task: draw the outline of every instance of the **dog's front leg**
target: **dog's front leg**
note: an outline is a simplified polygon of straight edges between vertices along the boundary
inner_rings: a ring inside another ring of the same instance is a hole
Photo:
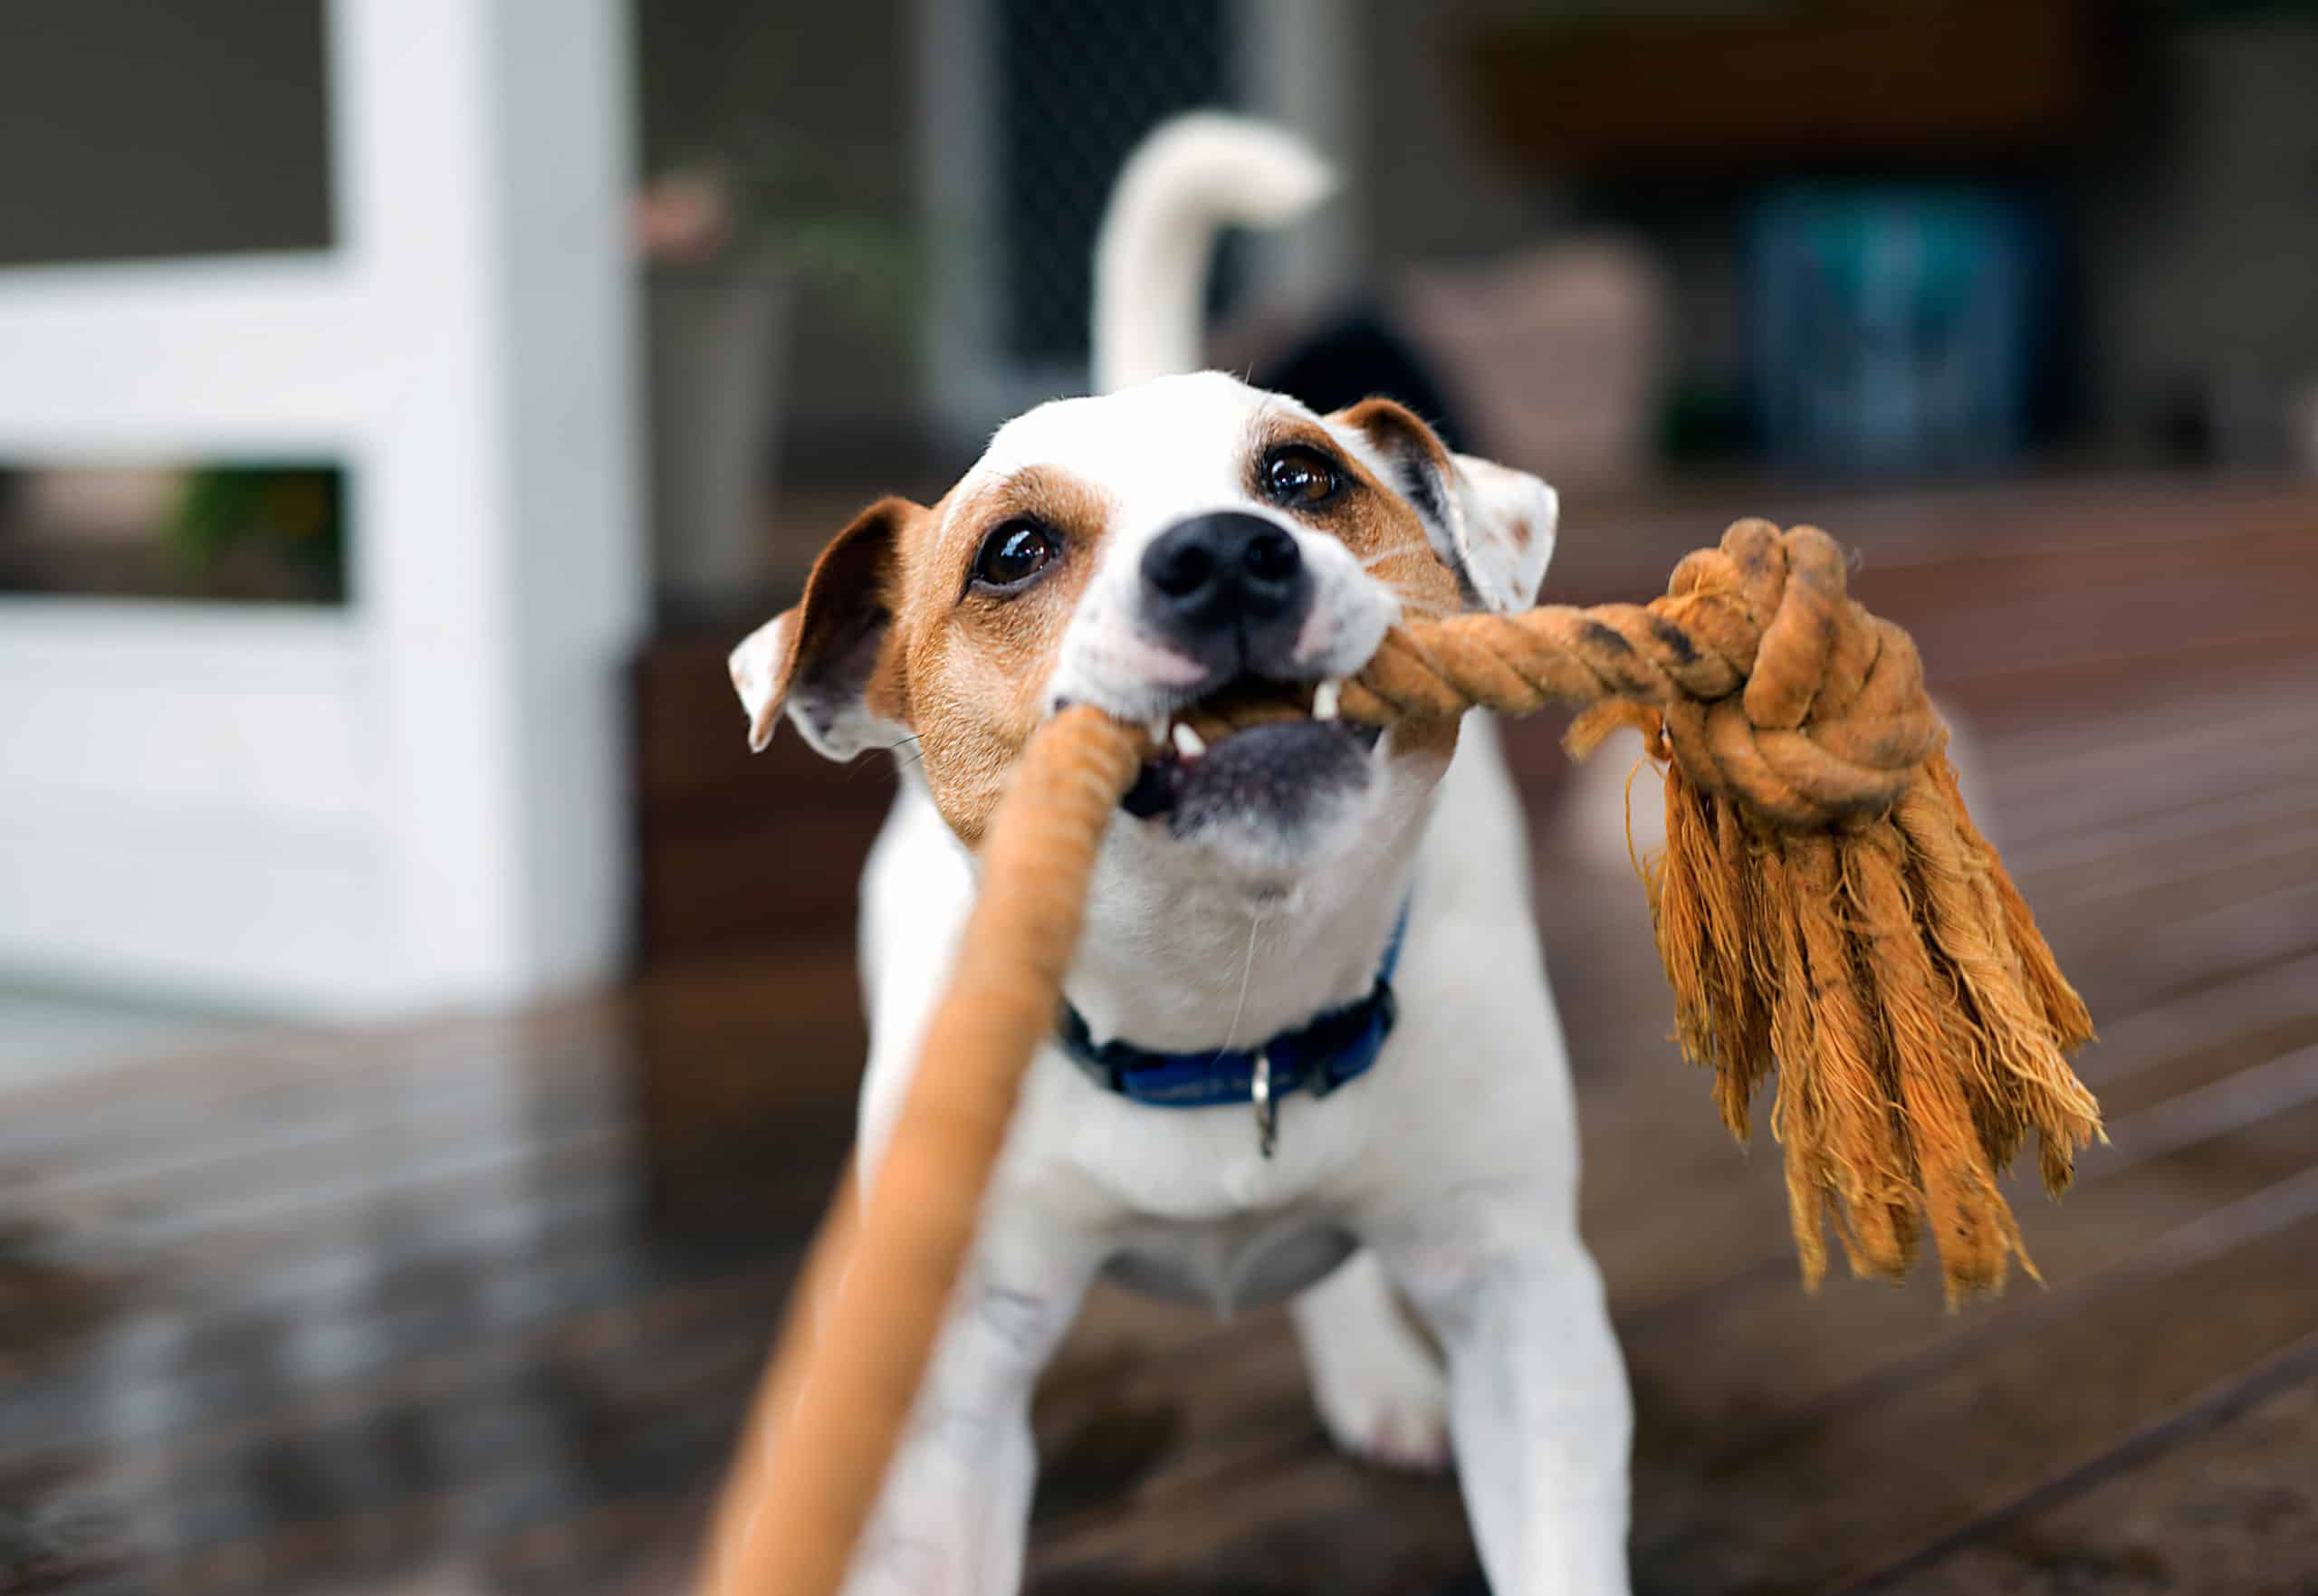
[[[848,1596],[1012,1596],[1019,1591],[1036,1465],[1029,1408],[1036,1380],[1072,1321],[1101,1257],[1094,1242],[1011,1209],[1003,1193],[993,1193],[975,1254],[960,1284],[912,1416],[845,1586]]]
[[[1499,1596],[1623,1596],[1629,1587],[1626,1554],[1632,1417],[1630,1394],[1598,1273],[1576,1232],[1566,1200],[1545,1194],[1492,1191],[1477,1198],[1470,1191],[1379,1247],[1388,1268],[1441,1340],[1450,1363],[1451,1433],[1462,1493],[1489,1582]]]

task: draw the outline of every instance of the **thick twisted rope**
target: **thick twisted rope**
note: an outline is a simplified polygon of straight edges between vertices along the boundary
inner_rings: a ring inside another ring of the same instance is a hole
[[[1646,606],[1545,607],[1515,616],[1470,616],[1396,630],[1343,697],[1344,713],[1368,722],[1454,714],[1476,705],[1520,715],[1556,701],[1588,704],[1616,700],[1659,712],[1681,767],[1702,789],[1733,798],[1762,820],[1802,830],[1853,823],[1886,813],[1945,735],[1923,692],[1919,660],[1907,635],[1847,600],[1841,550],[1815,528],[1782,534],[1766,521],[1737,522],[1716,550],[1695,551],[1677,567],[1667,596]]]
[[[799,1285],[781,1353],[762,1387],[714,1525],[704,1591],[835,1592],[903,1428],[974,1232],[1028,1060],[1052,1032],[1101,835],[1145,754],[1143,741],[1090,707],[1065,710],[1032,738],[984,836],[980,894],[962,938],[949,985],[919,1046],[920,1064],[873,1183],[834,1205]]]
[[[1964,811],[1911,640],[1847,599],[1842,551],[1822,532],[1745,521],[1677,567],[1667,595],[1646,606],[1547,607],[1515,616],[1472,616],[1399,627],[1340,698],[1343,714],[1372,722],[1456,715],[1473,706],[1524,714],[1555,700],[1597,707],[1572,734],[1575,746],[1622,719],[1641,726],[1666,767],[1668,842],[1647,883],[1685,1054],[1712,1066],[1722,1117],[1743,1137],[1757,1086],[1778,1069],[1773,1130],[1784,1145],[1794,1231],[1807,1285],[1820,1280],[1832,1223],[1856,1271],[1897,1276],[1910,1266],[1921,1221],[1930,1222],[1951,1295],[1999,1287],[2021,1238],[1995,1177],[2034,1131],[2047,1187],[2066,1186],[2075,1149],[2099,1133],[2098,1108],[2064,1060],[2092,1028],[2016,890]],[[702,1587],[715,1596],[824,1596],[837,1589],[901,1430],[964,1259],[1025,1067],[1051,1029],[1101,835],[1149,747],[1147,734],[1082,706],[1056,716],[1030,742],[983,842],[982,887],[950,985],[926,1034],[905,1108],[850,1242],[824,1235],[717,1517]]]

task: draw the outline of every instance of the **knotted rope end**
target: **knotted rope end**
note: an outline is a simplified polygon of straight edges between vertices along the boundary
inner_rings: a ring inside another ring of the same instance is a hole
[[[1817,530],[1743,521],[1679,567],[1666,596],[1616,627],[1631,649],[1587,648],[1585,664],[1621,694],[1582,713],[1564,741],[1581,759],[1621,726],[1636,726],[1665,783],[1665,846],[1638,865],[1676,1009],[1674,1037],[1686,1056],[1713,1069],[1717,1110],[1736,1138],[1748,1137],[1757,1091],[1777,1072],[1771,1131],[1784,1150],[1796,1245],[1806,1289],[1824,1278],[1831,1229],[1854,1273],[1895,1279],[1908,1272],[1926,1230],[1940,1258],[1949,1302],[2001,1289],[2013,1260],[2037,1277],[1997,1179],[2034,1135],[2044,1185],[2056,1196],[2070,1183],[2076,1150],[2102,1136],[2098,1106],[2066,1063],[2093,1028],[2007,873],[1968,814],[1911,640],[1847,598],[1841,548]],[[1635,694],[1628,653],[1645,653],[1660,678]]]
[[[1855,1273],[1890,1277],[1905,1274],[1928,1230],[1952,1298],[2000,1289],[2015,1257],[2034,1276],[1997,1178],[2034,1134],[2044,1183],[2056,1194],[2069,1184],[2076,1150],[2101,1133],[2098,1107],[2065,1062],[2093,1028],[2014,885],[1965,809],[1912,640],[1848,597],[1845,552],[1822,530],[1744,520],[1676,567],[1666,595],[1645,606],[1547,607],[1513,616],[1470,616],[1397,631],[1346,699],[1346,712],[1378,717],[1452,714],[1475,702],[1518,714],[1556,697],[1587,704],[1564,741],[1582,759],[1621,725],[1635,725],[1665,778],[1666,845],[1651,861],[1637,860],[1676,1009],[1674,1037],[1687,1056],[1711,1066],[1721,1119],[1743,1141],[1761,1084],[1779,1075],[1771,1126],[1785,1152],[1796,1240],[1806,1286],[1824,1276],[1831,1228]]]

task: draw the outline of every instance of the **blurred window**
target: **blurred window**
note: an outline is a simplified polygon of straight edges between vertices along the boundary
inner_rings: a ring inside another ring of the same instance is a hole
[[[332,243],[322,0],[12,0],[0,6],[0,266],[327,248]]]
[[[343,604],[347,598],[347,477],[342,468],[325,461],[282,460],[0,468],[0,592],[290,604]]]

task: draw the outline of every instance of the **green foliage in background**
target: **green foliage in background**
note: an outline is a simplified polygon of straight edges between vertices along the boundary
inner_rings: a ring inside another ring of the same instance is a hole
[[[324,578],[333,589],[343,587],[346,553],[345,482],[341,470],[309,464],[239,464],[202,467],[188,473],[169,527],[169,544],[194,570],[205,574],[214,571],[231,550],[259,546],[283,560]]]

